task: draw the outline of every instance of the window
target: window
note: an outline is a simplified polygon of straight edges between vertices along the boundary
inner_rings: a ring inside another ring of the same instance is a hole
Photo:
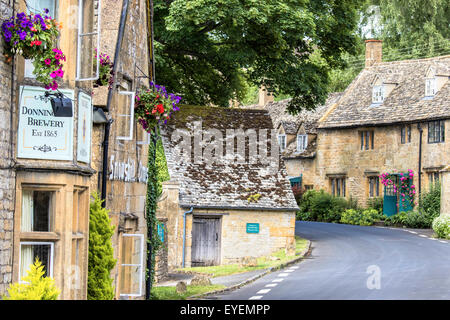
[[[143,274],[144,272],[143,268],[144,240],[144,235],[140,234],[123,234],[121,248],[120,281],[119,287],[120,289],[120,296],[142,296],[143,280]]]
[[[401,127],[401,144],[411,143],[411,125],[408,125],[406,126]]]
[[[374,149],[374,131],[360,131],[361,149],[361,150],[365,150]]]
[[[76,81],[84,81],[97,80],[99,77],[100,59],[98,53],[96,61],[94,61],[93,56],[96,48],[100,48],[100,36],[101,14],[96,15],[94,11],[101,12],[101,0],[93,1],[95,0],[79,0],[78,13],[78,32]],[[95,8],[94,2],[98,2],[98,8]]]
[[[300,176],[298,177],[290,178],[290,181],[291,187],[301,187],[302,183],[302,176]]]
[[[45,277],[53,277],[53,266],[54,244],[51,242],[20,242],[19,269],[19,281],[23,283],[22,279],[27,275],[27,272],[35,261],[37,259],[41,262],[44,267],[43,269]]]
[[[429,97],[430,96],[434,96],[436,92],[436,78],[427,78],[425,82],[425,96]]]
[[[282,151],[286,148],[286,135],[282,134],[279,134],[278,137],[278,141],[280,148],[281,152]]]
[[[44,11],[44,9],[48,9],[49,11],[48,15],[56,19],[56,0],[27,0],[27,13],[42,14]],[[24,72],[24,76],[28,78],[33,78],[37,77],[33,74],[34,68],[32,59],[26,59],[25,62]]]
[[[297,151],[301,152],[305,150],[306,150],[308,141],[307,142],[308,138],[307,135],[297,135]]]
[[[117,140],[125,140],[129,141],[133,139],[134,114],[135,92],[129,91],[119,91],[118,104],[119,109],[116,122],[117,130]]]
[[[432,121],[428,123],[428,143],[437,143],[444,142],[445,140],[445,136],[444,134],[445,130],[445,126],[444,121]]]
[[[378,197],[380,196],[379,189],[379,177],[375,176],[373,177],[369,177],[369,197]]]
[[[22,209],[20,230],[24,233],[29,233],[38,232],[40,233],[53,231],[54,210],[54,201],[55,193],[52,191],[45,191],[24,189],[22,192]],[[27,275],[27,271],[37,258],[41,261],[44,266],[45,276],[52,276],[53,264],[53,242],[33,242],[22,239],[20,242],[19,263],[19,281]]]
[[[330,178],[331,188],[331,192],[333,196],[344,197],[345,197],[346,193],[346,186],[345,177],[340,177],[342,178]]]
[[[375,103],[382,103],[384,100],[384,86],[382,85],[377,85],[373,87],[372,98],[372,102]]]
[[[306,185],[304,186],[306,191],[311,190],[313,190],[314,186],[312,185]]]
[[[436,171],[437,172],[432,172],[428,173],[429,187],[430,185],[430,187],[438,183],[439,183],[440,179],[440,173]]]

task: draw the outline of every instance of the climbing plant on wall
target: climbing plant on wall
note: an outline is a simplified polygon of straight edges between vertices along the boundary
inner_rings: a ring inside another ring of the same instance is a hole
[[[399,195],[399,204],[396,205],[404,207],[408,204],[413,208],[416,204],[414,200],[416,192],[415,187],[412,183],[414,176],[413,170],[409,169],[407,173],[384,173],[380,176],[382,184],[387,187],[392,187],[394,193]]]

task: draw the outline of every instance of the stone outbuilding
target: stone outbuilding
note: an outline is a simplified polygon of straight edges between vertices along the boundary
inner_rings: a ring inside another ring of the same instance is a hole
[[[293,255],[295,251],[295,213],[298,208],[291,189],[284,164],[278,152],[277,137],[270,117],[267,111],[207,107],[183,106],[174,116],[162,134],[163,144],[171,180],[163,184],[163,194],[158,206],[158,216],[167,218],[168,258],[170,268],[238,263],[245,257],[257,257],[267,255],[282,249]]]

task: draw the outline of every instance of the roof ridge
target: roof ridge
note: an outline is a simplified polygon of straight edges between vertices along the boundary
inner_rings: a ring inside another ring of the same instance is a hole
[[[444,55],[442,56],[438,56],[426,58],[416,59],[407,59],[401,60],[387,61],[377,62],[370,66],[363,69],[364,70],[370,69],[379,66],[394,64],[410,64],[420,62],[424,62],[434,60],[441,60],[445,59],[450,58],[450,55]]]

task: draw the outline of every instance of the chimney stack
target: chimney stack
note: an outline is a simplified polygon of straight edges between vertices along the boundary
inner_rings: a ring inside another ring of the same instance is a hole
[[[268,102],[272,102],[274,101],[274,97],[267,92],[264,86],[262,86],[259,90],[259,100],[258,105],[262,107],[265,106]]]
[[[366,68],[371,66],[375,63],[382,62],[382,40],[380,40],[371,39],[365,41],[366,46],[365,55],[365,66]]]

